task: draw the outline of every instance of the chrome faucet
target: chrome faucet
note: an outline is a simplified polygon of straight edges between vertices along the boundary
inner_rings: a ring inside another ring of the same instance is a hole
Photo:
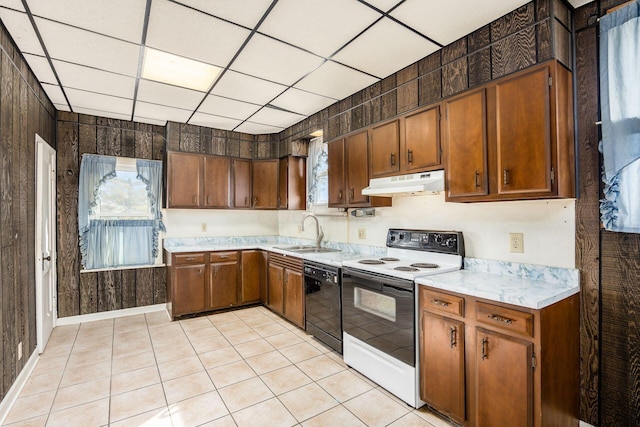
[[[318,218],[312,213],[308,213],[304,215],[304,216],[301,223],[301,230],[304,231],[304,223],[307,218],[310,217],[314,219],[316,224],[316,247],[319,248],[321,247],[321,242],[324,236],[324,234],[322,228],[319,224]]]

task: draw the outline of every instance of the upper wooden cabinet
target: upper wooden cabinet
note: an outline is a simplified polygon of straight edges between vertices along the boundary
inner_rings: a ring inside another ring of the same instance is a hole
[[[369,185],[368,160],[368,131],[364,130],[330,142],[328,147],[329,207],[372,206],[391,206],[391,198],[369,197],[362,194],[362,190]]]
[[[230,158],[215,156],[204,156],[203,163],[204,161],[203,180],[204,184],[203,189],[203,201],[202,206],[206,208],[227,208],[231,207],[231,189]]]
[[[175,152],[168,152],[167,191],[168,208],[227,208],[231,206],[230,193],[231,186],[230,165],[230,159],[226,157],[214,156],[205,156],[198,154]]]
[[[562,197],[575,197],[575,177],[571,73],[554,60],[489,84],[482,88],[445,101],[445,142],[447,150],[447,162],[446,196],[448,201],[472,201],[528,199]]]
[[[302,157],[287,156],[279,159],[278,188],[278,197],[277,204],[279,209],[302,210],[306,210],[306,180],[307,176],[306,169],[306,160]]]
[[[371,127],[370,149],[371,157],[371,174],[373,178],[390,175],[397,173],[400,169],[400,161],[399,157],[400,143],[400,120],[399,119],[380,125]]]
[[[254,160],[252,163],[252,207],[259,209],[276,209],[278,206],[277,202],[278,196],[278,178],[279,164],[277,159],[275,160]]]
[[[245,159],[233,159],[232,162],[233,188],[233,207],[238,208],[251,208],[251,160]]]

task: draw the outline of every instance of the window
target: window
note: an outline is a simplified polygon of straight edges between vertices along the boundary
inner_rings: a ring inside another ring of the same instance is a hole
[[[322,137],[318,137],[311,140],[309,144],[308,171],[307,208],[312,211],[314,207],[322,207],[326,208],[328,204],[328,148],[326,143],[324,143]]]
[[[90,155],[84,155],[81,164],[78,206],[79,235],[82,267],[88,269],[113,268],[154,264],[158,254],[159,231],[164,231],[160,206],[160,199],[162,183],[162,163],[157,161]]]

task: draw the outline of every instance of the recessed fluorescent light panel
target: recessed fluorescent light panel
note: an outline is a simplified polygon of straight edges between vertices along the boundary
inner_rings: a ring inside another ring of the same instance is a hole
[[[146,79],[200,91],[207,91],[222,69],[218,67],[146,47],[145,53],[142,77]]]

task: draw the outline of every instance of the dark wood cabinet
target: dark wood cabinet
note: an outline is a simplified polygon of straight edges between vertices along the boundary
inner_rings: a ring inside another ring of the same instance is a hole
[[[370,147],[371,159],[371,177],[373,178],[395,174],[400,170],[400,160],[399,156],[400,144],[400,120],[398,119],[379,125],[371,127]]]
[[[175,152],[167,152],[167,206],[170,208],[197,208],[201,206],[202,202],[203,177],[202,176],[202,156],[198,154],[183,153]]]
[[[278,263],[272,261],[270,256],[268,267],[268,291],[267,306],[273,311],[279,314],[284,314],[284,267]]]
[[[230,197],[231,185],[230,158],[215,156],[203,156],[203,195],[202,206],[206,208],[227,208],[231,207],[231,201]]]
[[[404,116],[401,121],[400,156],[400,170],[405,172],[412,173],[441,168],[442,163],[441,156],[442,151],[441,146],[441,140],[440,123],[441,119],[440,104]]]
[[[291,320],[295,324],[304,329],[305,325],[304,288],[302,267],[293,269],[287,267],[284,272],[284,316]]]
[[[252,160],[252,207],[256,209],[278,209],[278,183],[279,161],[277,160]]]
[[[210,253],[208,297],[209,305],[209,309],[225,308],[237,305],[238,301],[237,293],[238,287],[238,275],[239,271],[238,264],[238,255],[237,251],[231,251],[227,252],[214,252]]]
[[[305,329],[304,306],[304,292],[302,259],[283,255],[270,252],[268,259],[268,298],[267,305],[270,309],[286,318],[301,328]]]
[[[477,201],[530,199],[564,197],[575,197],[575,180],[572,83],[571,72],[555,61],[550,61],[488,84],[479,90],[453,98],[445,102],[447,160],[446,165],[447,175],[446,184],[448,201]]]
[[[261,301],[261,283],[266,280],[265,265],[263,255],[263,251],[257,250],[245,250],[241,252],[241,276],[240,299],[240,303],[244,304]]]
[[[238,208],[251,208],[251,160],[245,159],[233,159],[232,162],[233,188],[233,207]]]
[[[346,182],[345,139],[342,138],[331,142],[328,145],[328,205],[331,207],[345,206],[347,202]]]
[[[172,317],[176,317],[185,314],[204,311],[206,308],[206,302],[207,282],[206,271],[207,253],[184,253],[172,255],[172,263],[167,281],[168,289],[168,306]]]
[[[279,159],[278,186],[278,196],[277,203],[279,209],[298,210],[306,210],[306,180],[307,176],[306,165],[306,159],[302,157],[287,156]]]

